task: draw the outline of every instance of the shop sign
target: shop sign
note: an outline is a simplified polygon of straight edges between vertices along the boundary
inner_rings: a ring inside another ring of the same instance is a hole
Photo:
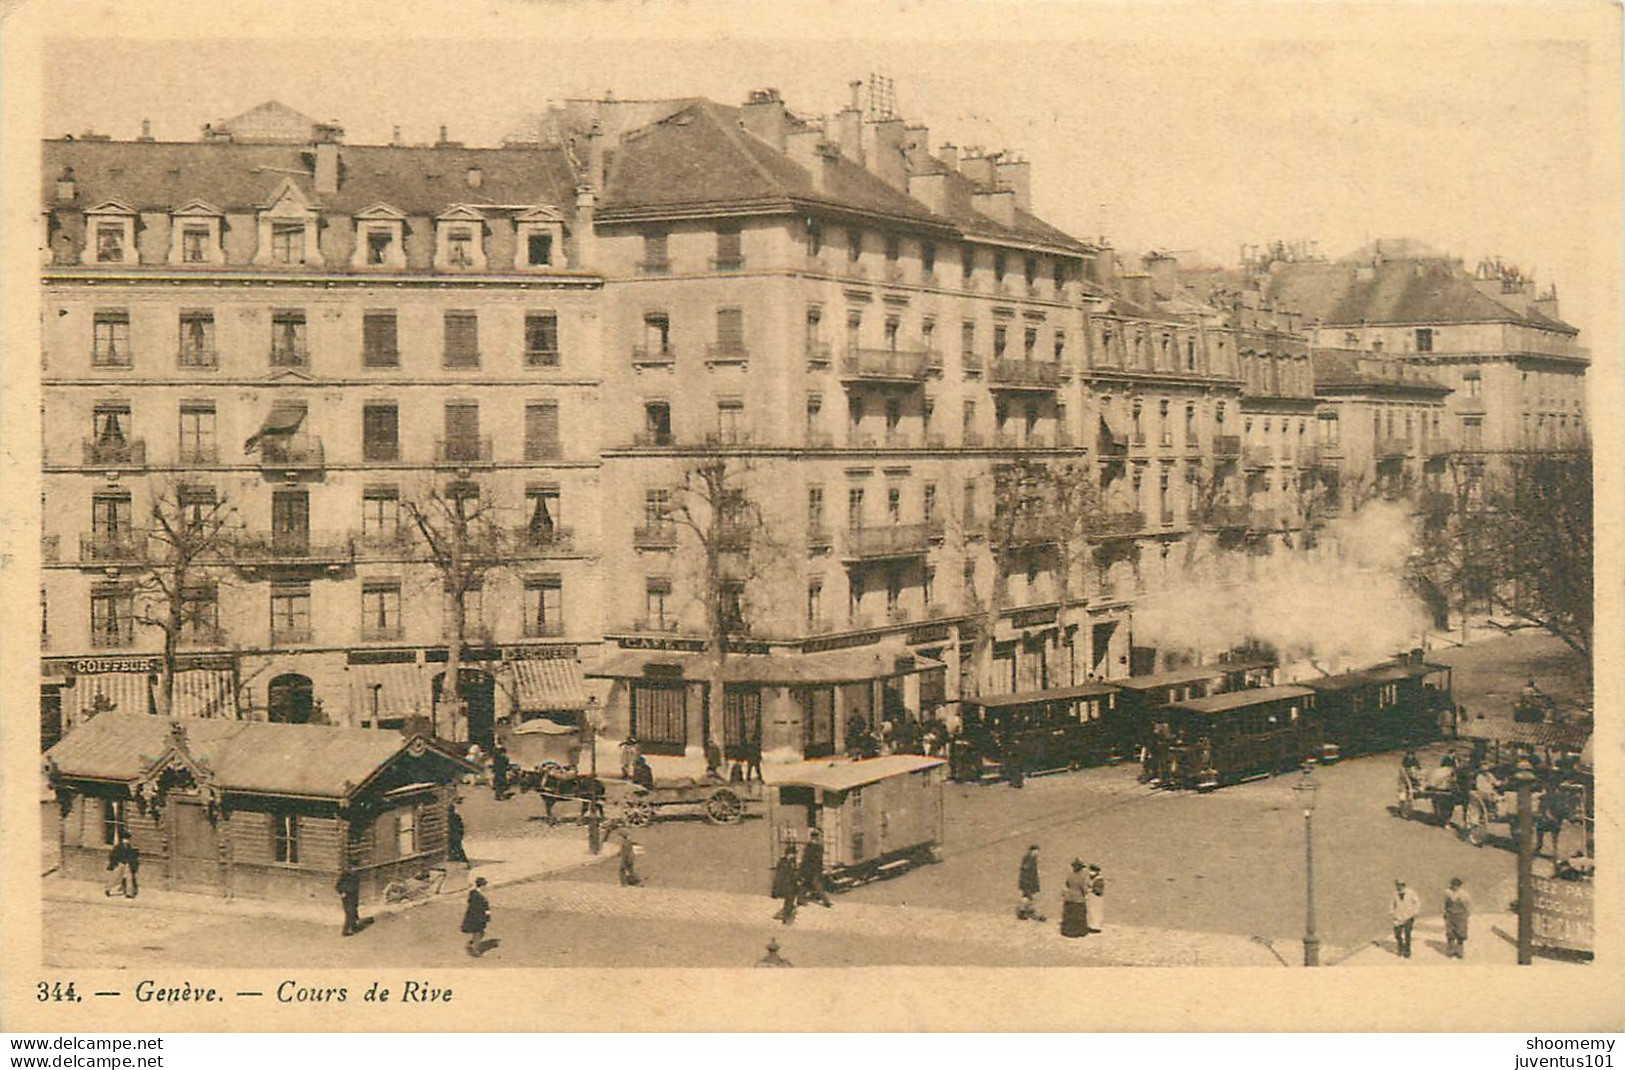
[[[704,640],[669,637],[639,636],[620,637],[617,641],[621,649],[646,650],[659,650],[703,652],[705,648]]]
[[[578,649],[574,646],[523,646],[505,648],[503,652],[505,660],[511,661],[520,660],[540,660],[555,659],[576,660]]]
[[[1533,942],[1546,946],[1588,953],[1594,951],[1594,890],[1591,881],[1572,881],[1534,876],[1533,919]]]
[[[950,627],[946,624],[936,624],[914,629],[907,634],[907,642],[912,645],[946,642],[950,636]]]
[[[466,647],[461,654],[461,658],[464,662],[485,661],[499,661],[503,658],[501,648],[486,647]],[[431,663],[443,663],[449,661],[449,651],[444,648],[426,650],[425,661]]]
[[[804,653],[812,653],[873,645],[878,641],[878,634],[871,632],[832,636],[808,640],[801,645]]]
[[[1018,611],[1011,616],[1011,625],[1015,628],[1024,628],[1035,627],[1054,623],[1057,617],[1057,611],[1056,606]]]
[[[71,664],[73,673],[79,675],[132,672],[157,672],[159,667],[159,659],[155,657],[99,657],[75,659]]]

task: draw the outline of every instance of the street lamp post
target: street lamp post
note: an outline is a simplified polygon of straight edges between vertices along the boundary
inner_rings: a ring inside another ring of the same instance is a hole
[[[602,851],[601,826],[601,801],[595,793],[597,789],[596,737],[598,728],[599,704],[596,695],[588,699],[588,705],[584,715],[583,740],[588,750],[591,785],[589,789],[587,818],[589,850],[595,856]]]
[[[1319,939],[1316,933],[1312,820],[1319,786],[1312,775],[1312,765],[1306,762],[1303,766],[1301,780],[1294,788],[1303,812],[1305,827],[1306,889],[1306,925],[1303,939],[1304,965],[1309,968],[1319,966]]]
[[[1537,779],[1527,758],[1519,759],[1516,771],[1512,778],[1517,790],[1517,839],[1518,855],[1517,872],[1518,918],[1517,960],[1519,965],[1530,965],[1532,961],[1533,913],[1534,890],[1533,884],[1534,823],[1532,797],[1532,788]]]

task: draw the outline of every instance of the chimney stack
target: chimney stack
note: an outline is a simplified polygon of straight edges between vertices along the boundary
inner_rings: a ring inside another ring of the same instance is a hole
[[[785,141],[785,152],[792,161],[811,170],[821,166],[819,162],[818,147],[824,140],[825,133],[821,128],[810,126],[788,132]]]
[[[437,145],[445,145],[449,143],[448,128],[447,124],[441,124],[439,128],[439,135]]]
[[[1156,291],[1162,295],[1173,296],[1178,288],[1178,259],[1171,254],[1151,251],[1142,258],[1144,269],[1149,276]]]
[[[863,125],[868,147],[864,153],[865,164],[870,171],[895,189],[903,190],[907,188],[908,170],[904,153],[905,125],[902,119],[871,120]]]
[[[392,129],[391,145],[396,146],[400,146],[403,144],[402,129],[400,125],[395,125]]]
[[[863,144],[863,124],[862,115],[855,105],[837,113],[835,117],[837,126],[836,133],[836,140],[841,152],[847,159],[860,164],[864,163]],[[857,86],[862,83],[852,83]]]
[[[972,194],[972,205],[976,211],[1006,226],[1012,226],[1015,221],[1016,198],[1013,191],[1006,189],[1000,190],[993,189],[985,191],[978,190]]]
[[[931,168],[930,157],[929,129],[923,125],[911,124],[905,127],[904,150],[911,172],[923,172]]]
[[[138,140],[144,142],[152,142],[154,139],[151,132],[151,124],[150,119],[144,118],[141,122],[141,133]]]
[[[788,123],[788,116],[778,90],[772,87],[751,91],[741,110],[741,122],[746,130],[780,152],[785,152]]]
[[[73,168],[71,166],[65,167],[55,184],[55,198],[58,203],[73,203],[77,198],[77,186]]]
[[[595,217],[596,192],[591,185],[582,185],[577,187],[575,222],[572,229],[574,252],[570,267],[576,271],[589,270],[595,262],[595,248],[596,242]]]
[[[951,143],[945,143],[939,147],[937,155],[949,172],[957,172],[959,168],[959,150],[957,146]]]
[[[967,147],[959,168],[960,172],[978,186],[990,190],[996,185],[996,168],[994,160],[979,149]]]
[[[944,215],[947,210],[947,185],[950,178],[944,172],[910,174],[907,179],[907,193],[935,214]]]
[[[586,134],[587,148],[585,165],[586,169],[586,182],[597,193],[603,192],[605,179],[603,142],[604,136],[602,124],[595,118]]]
[[[1008,154],[999,158],[995,162],[997,182],[1009,187],[1015,194],[1016,207],[1025,212],[1032,212],[1031,191],[1031,165],[1029,161]]]

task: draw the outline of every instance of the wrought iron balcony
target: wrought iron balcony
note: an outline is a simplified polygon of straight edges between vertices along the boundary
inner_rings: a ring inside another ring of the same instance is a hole
[[[436,439],[434,456],[436,466],[442,468],[453,468],[491,465],[493,460],[492,441],[489,436],[468,435]]]
[[[989,524],[989,541],[995,545],[1010,547],[1044,545],[1060,541],[1062,526],[1058,517],[1048,514],[1033,514],[1014,517],[995,517]]]
[[[706,345],[706,359],[709,364],[735,364],[748,362],[749,352],[743,342],[713,342]]]
[[[261,469],[298,470],[317,470],[325,468],[325,455],[321,437],[302,433],[290,435],[268,435],[261,438],[258,447]]]
[[[1386,460],[1402,459],[1412,452],[1409,438],[1397,436],[1381,436],[1376,439],[1374,450],[1377,459]]]
[[[934,525],[923,523],[910,524],[897,524],[847,529],[845,541],[845,557],[851,560],[922,556],[928,551]]]
[[[271,645],[279,647],[308,644],[313,642],[314,638],[313,629],[309,626],[279,626],[273,623],[270,634]]]
[[[1087,527],[1090,539],[1099,540],[1132,537],[1144,531],[1146,526],[1144,513],[1140,511],[1112,511],[1098,513],[1089,520]]]
[[[198,444],[188,445],[184,444],[177,449],[177,462],[184,465],[210,465],[218,463],[219,459],[218,447],[213,444],[202,445]]]
[[[848,349],[841,364],[842,380],[894,382],[919,382],[926,378],[928,354],[923,350],[861,349]]]
[[[111,565],[132,563],[138,561],[145,550],[146,536],[144,532],[125,530],[116,532],[81,533],[79,557],[81,563],[93,565]]]
[[[965,351],[961,353],[961,365],[963,370],[968,373],[979,374],[984,370],[984,358],[978,353]]]
[[[634,546],[639,549],[674,549],[677,543],[677,525],[669,524],[652,524],[640,526],[634,530]]]
[[[126,620],[111,626],[92,627],[90,638],[92,647],[98,649],[119,649],[128,648],[134,645],[134,631],[133,622]]]
[[[753,437],[751,432],[744,430],[721,430],[706,432],[703,438],[704,445],[713,448],[750,446],[753,442]]]
[[[995,362],[990,370],[989,381],[994,387],[1010,389],[1053,390],[1060,384],[1060,364],[1048,361],[1030,361],[1000,360]]]
[[[817,524],[809,526],[807,532],[807,546],[811,549],[821,549],[830,547],[832,543],[831,531],[824,524]]]
[[[178,645],[187,648],[217,648],[226,646],[229,640],[228,632],[216,625],[198,624],[199,625],[184,626],[177,638]]]
[[[1216,530],[1230,530],[1243,529],[1249,526],[1249,509],[1245,506],[1226,504],[1220,504],[1209,507],[1204,514],[1204,521],[1207,526]]]
[[[83,439],[83,464],[88,467],[146,467],[145,440],[136,438]]]
[[[348,533],[332,531],[262,532],[248,532],[240,537],[235,549],[236,560],[243,565],[337,565],[352,561],[354,554],[354,545]]]
[[[391,531],[357,531],[351,533],[351,538],[358,554],[389,559],[398,559],[411,556],[417,546],[411,528],[399,526]]]
[[[179,367],[210,369],[217,368],[219,364],[219,357],[218,350],[212,345],[183,345],[178,348],[177,359]]]
[[[1255,469],[1271,467],[1275,462],[1276,456],[1274,447],[1266,445],[1245,446],[1242,456],[1243,467]]]
[[[1241,439],[1239,435],[1215,435],[1212,440],[1213,444],[1213,454],[1216,459],[1237,459],[1241,454]]]
[[[524,622],[522,634],[524,638],[551,638],[563,636],[565,632],[563,621],[557,619],[538,621],[527,617]]]
[[[513,533],[514,552],[521,557],[538,557],[567,556],[575,553],[575,537],[573,528],[560,525],[548,527],[536,527],[525,525],[515,529]]]
[[[675,349],[669,345],[663,346],[633,346],[631,353],[631,360],[634,365],[670,365],[675,362],[676,354]]]
[[[380,624],[376,622],[364,622],[361,626],[360,635],[361,641],[400,641],[404,636],[404,628],[399,620],[390,623]]]
[[[832,359],[832,348],[829,342],[815,341],[808,340],[804,345],[806,359],[809,369],[820,370],[828,367]]]
[[[308,347],[302,344],[284,345],[272,345],[270,353],[270,363],[272,367],[283,368],[303,368],[309,365],[309,352]]]
[[[673,432],[667,431],[643,431],[634,434],[632,445],[636,448],[669,448],[676,445],[676,438]]]

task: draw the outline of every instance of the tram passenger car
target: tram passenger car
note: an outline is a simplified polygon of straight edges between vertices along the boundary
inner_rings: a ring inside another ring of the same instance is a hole
[[[1454,722],[1450,667],[1424,661],[1419,650],[1409,655],[1369,669],[1302,681],[1317,693],[1316,714],[1326,745],[1325,760],[1422,744],[1441,737],[1441,713],[1447,713],[1449,724]]]
[[[1124,678],[1111,681],[1119,690],[1118,703],[1122,720],[1130,734],[1129,748],[1134,751],[1150,745],[1152,724],[1160,711],[1169,704],[1220,694],[1271,686],[1275,681],[1276,662],[1265,659],[1249,659],[1194,666]]]
[[[766,768],[772,865],[790,843],[803,850],[814,828],[822,834],[825,872],[831,887],[841,888],[898,872],[921,862],[936,861],[935,851],[944,839],[944,787],[946,764],[942,759],[911,755],[895,755],[861,760],[811,761]]]
[[[1304,686],[1282,685],[1230,692],[1168,704],[1153,717],[1153,741],[1148,754],[1151,776],[1163,787],[1209,789],[1294,768],[1321,753],[1321,738],[1315,715],[1316,691]]]
[[[962,699],[960,735],[950,747],[951,774],[955,780],[976,781],[1001,775],[1006,754],[1015,753],[1028,774],[1075,768],[1125,756],[1132,741],[1130,727],[1120,711],[1117,688],[1103,681],[1065,688]]]

